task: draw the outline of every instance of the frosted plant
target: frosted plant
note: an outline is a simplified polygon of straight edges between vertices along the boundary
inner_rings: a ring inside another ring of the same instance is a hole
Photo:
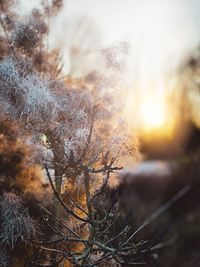
[[[107,48],[102,50],[102,53],[105,59],[106,66],[109,70],[110,68],[120,72],[124,71],[126,68],[126,57],[128,54],[128,52],[129,48],[127,43],[120,43],[119,45]]]
[[[62,9],[63,5],[63,0],[51,0],[47,2],[49,3],[48,4],[46,8],[46,12],[50,13],[50,15],[55,15]]]
[[[22,111],[21,116],[25,115],[30,116],[34,119],[38,120],[42,119],[44,124],[45,119],[48,123],[49,119],[49,115],[52,116],[56,113],[59,108],[56,97],[50,92],[49,87],[49,81],[43,78],[44,79],[42,79],[35,74],[31,74],[26,77],[26,78],[21,81],[19,88],[19,93],[22,93],[24,96],[24,107]]]
[[[43,36],[48,32],[47,26],[44,20],[43,16],[38,9],[34,9],[32,12],[31,16],[23,18],[23,19],[18,21],[14,23],[14,26],[12,30],[11,40],[12,44],[15,49],[21,49],[23,53],[24,52],[32,56],[33,58],[33,52],[37,51],[42,49],[44,44],[43,40]]]
[[[5,267],[9,266],[8,265],[9,259],[8,253],[5,249],[1,249],[0,252],[0,266]]]
[[[28,214],[27,210],[23,207],[23,204],[21,199],[13,193],[6,193],[3,197],[0,202],[1,218],[0,242],[0,245],[7,246],[12,249],[14,248],[16,244],[20,241],[27,242],[30,238],[34,236],[35,228],[34,230],[34,225],[32,220]]]
[[[6,57],[0,64],[0,97],[5,112],[9,114],[12,119],[18,120],[24,124],[25,128],[29,130],[33,137],[45,134],[47,148],[53,152],[53,160],[52,165],[54,165],[56,181],[60,181],[57,190],[61,190],[62,179],[63,175],[71,174],[71,165],[88,164],[92,168],[97,165],[102,166],[106,164],[114,158],[116,159],[121,157],[126,153],[129,140],[125,133],[121,122],[117,122],[119,107],[118,101],[116,101],[118,94],[114,94],[112,90],[104,84],[95,90],[86,87],[82,89],[69,89],[65,84],[54,81],[46,77],[41,77],[25,60],[12,57]],[[134,145],[130,144],[129,149],[135,154]],[[44,153],[44,159],[52,161],[52,157],[49,159],[45,157],[51,153]],[[106,163],[104,158],[106,154]]]
[[[113,235],[112,230],[107,227],[115,224],[114,214],[117,208],[108,206],[109,190],[107,186],[111,177],[122,168],[122,158],[130,154],[134,159],[136,150],[125,130],[125,126],[119,118],[122,105],[119,89],[122,85],[123,80],[119,76],[125,69],[125,61],[128,51],[128,46],[124,43],[112,48],[106,49],[102,52],[105,58],[106,68],[105,74],[101,75],[97,72],[93,75],[79,79],[67,77],[72,80],[71,85],[64,79],[59,79],[58,75],[62,68],[59,64],[57,53],[46,49],[45,43],[48,32],[47,22],[62,6],[62,0],[54,0],[50,1],[43,1],[43,11],[34,10],[29,18],[17,18],[10,29],[5,27],[4,34],[11,46],[9,52],[3,51],[0,56],[0,100],[2,113],[20,126],[20,133],[25,135],[26,140],[33,148],[36,162],[43,165],[54,193],[52,209],[48,214],[52,219],[46,222],[54,222],[50,226],[56,236],[61,236],[71,243],[69,247],[65,245],[57,248],[64,250],[64,261],[68,258],[74,265],[81,266],[95,262],[99,264],[103,259],[105,253],[114,253],[113,248],[115,244],[112,239]],[[0,244],[13,248],[19,241],[31,239],[34,229],[34,225],[20,198],[13,194],[5,194],[1,201],[1,219]],[[47,246],[54,243],[49,235],[43,243],[47,240]],[[125,225],[120,234],[120,239],[128,229]],[[77,242],[82,245],[82,249],[76,246]],[[101,204],[99,210],[95,203]],[[71,245],[75,247],[72,252]],[[100,254],[95,258],[96,252]],[[62,223],[66,224],[64,229]],[[103,67],[99,66],[98,71]]]
[[[14,1],[15,0],[0,0],[0,10],[3,14],[3,12],[7,12],[9,8],[13,5]]]
[[[29,72],[25,65],[21,62],[16,59],[8,57],[3,60],[0,64],[0,97],[5,109],[5,111],[9,113],[11,117],[17,119],[21,118],[25,118],[27,122],[38,129],[38,126],[43,127],[52,120],[52,119],[57,113],[59,109],[59,105],[56,98],[50,90],[50,81],[46,78],[42,78],[36,73]],[[36,123],[36,125],[32,124]]]
[[[40,37],[37,31],[37,28],[35,28],[35,25],[29,22],[27,23],[20,23],[15,26],[15,29],[12,38],[13,45],[17,48],[22,48],[26,51],[30,53],[33,49],[37,47],[39,40],[40,42]]]

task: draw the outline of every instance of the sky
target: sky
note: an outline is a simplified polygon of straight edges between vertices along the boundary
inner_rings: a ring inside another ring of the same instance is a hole
[[[95,29],[101,37],[101,44],[105,46],[113,44],[122,41],[130,42],[131,48],[129,60],[130,70],[134,72],[132,77],[143,80],[145,74],[146,80],[153,79],[167,71],[174,71],[185,58],[198,44],[200,40],[200,1],[196,0],[64,0],[64,7],[61,13],[53,24],[51,39],[54,44],[59,46],[62,42],[62,46],[66,48],[70,33],[68,24],[72,25],[76,19],[85,16],[91,21],[91,28]],[[28,10],[39,1],[22,0],[22,9]],[[89,35],[84,38],[90,38]]]
[[[191,50],[196,46],[200,39],[200,18],[198,21],[198,15],[200,15],[200,1],[194,0],[66,0],[64,9],[58,20],[59,22],[56,26],[56,32],[59,36],[57,37],[59,43],[59,37],[63,40],[67,37],[66,28],[67,21],[73,18],[83,15],[89,17],[101,34],[102,38],[102,43],[106,45],[114,44],[120,41],[127,41],[131,44],[132,52],[130,59],[132,65],[137,65],[139,75],[146,75],[152,76],[160,75],[160,72],[166,71],[166,68],[172,69],[176,67]]]

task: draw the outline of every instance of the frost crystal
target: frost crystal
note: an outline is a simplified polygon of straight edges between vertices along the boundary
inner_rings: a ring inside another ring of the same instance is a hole
[[[8,246],[13,249],[16,244],[18,241],[22,241],[27,242],[30,237],[34,235],[34,227],[33,222],[28,214],[27,210],[23,207],[23,204],[21,199],[13,193],[6,193],[0,203],[1,215],[1,221],[0,240],[0,244],[4,246]]]
[[[29,121],[46,124],[52,119],[54,115],[56,115],[59,108],[58,102],[56,97],[50,90],[50,81],[46,78],[42,78],[36,73],[26,73],[23,69],[24,66],[21,67],[21,63],[12,58],[7,57],[0,64],[0,98],[4,108],[12,117],[18,119],[24,117]]]

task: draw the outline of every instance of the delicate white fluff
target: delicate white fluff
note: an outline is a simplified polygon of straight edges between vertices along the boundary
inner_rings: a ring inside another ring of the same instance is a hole
[[[31,121],[35,121],[46,124],[51,119],[56,116],[60,108],[58,99],[50,90],[50,81],[46,78],[42,78],[36,73],[26,73],[26,69],[23,70],[23,62],[17,62],[17,60],[8,57],[3,60],[0,64],[0,97],[3,103],[3,107],[7,113],[8,112],[11,117],[18,118],[24,117]]]

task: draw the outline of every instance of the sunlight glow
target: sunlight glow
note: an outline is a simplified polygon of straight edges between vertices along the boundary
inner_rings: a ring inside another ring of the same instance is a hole
[[[148,130],[157,129],[165,126],[165,115],[164,104],[163,106],[159,103],[155,101],[155,104],[152,100],[150,103],[150,101],[147,103],[143,103],[140,113],[142,126],[144,130]]]
[[[154,90],[154,94],[146,93],[145,98],[143,94],[143,96],[138,103],[137,108],[135,115],[138,121],[138,125],[136,129],[139,135],[145,138],[150,139],[156,136],[160,138],[169,139],[173,138],[177,120],[177,115],[172,102],[168,98],[166,94],[163,93],[167,91],[158,92],[160,90]]]

